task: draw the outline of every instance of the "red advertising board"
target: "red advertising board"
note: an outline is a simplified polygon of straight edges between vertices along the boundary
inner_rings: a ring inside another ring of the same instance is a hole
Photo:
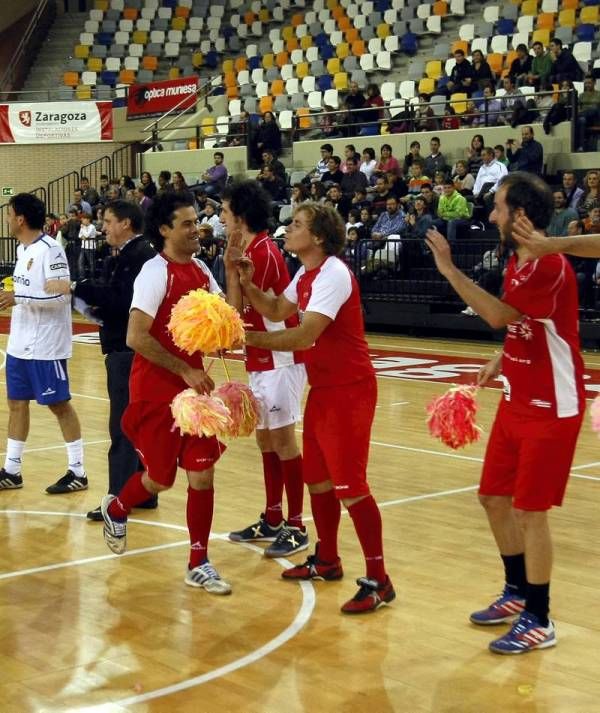
[[[175,113],[193,112],[196,108],[198,77],[193,76],[173,80],[157,81],[144,84],[135,84],[130,86],[128,94],[127,115],[128,120],[157,117],[177,106]]]

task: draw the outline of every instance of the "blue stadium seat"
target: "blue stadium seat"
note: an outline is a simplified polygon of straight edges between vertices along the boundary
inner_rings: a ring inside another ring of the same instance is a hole
[[[595,38],[595,32],[596,28],[594,25],[585,23],[576,27],[576,34],[579,41],[584,41],[593,42]]]
[[[326,61],[331,58],[336,56],[334,48],[330,44],[320,47],[319,53],[322,60]]]
[[[110,46],[113,42],[114,35],[110,33],[102,32],[96,35],[96,42],[101,45]]]
[[[503,35],[510,35],[514,34],[515,30],[515,24],[513,20],[507,19],[500,19],[497,24],[497,30],[498,34]]]
[[[333,88],[332,77],[328,74],[324,74],[319,77],[317,81],[320,91],[324,92],[329,89]]]
[[[218,55],[216,51],[212,50],[205,55],[204,60],[204,65],[211,69],[215,69],[218,67],[219,61]]]
[[[116,72],[108,71],[103,71],[100,76],[101,76],[101,83],[106,85],[113,86],[117,83],[118,76]]]
[[[254,56],[248,59],[248,67],[250,71],[257,69],[261,67],[261,58],[257,56]]]

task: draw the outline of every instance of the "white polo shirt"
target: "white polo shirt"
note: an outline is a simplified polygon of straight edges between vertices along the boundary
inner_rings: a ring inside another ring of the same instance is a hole
[[[44,291],[45,282],[49,279],[70,279],[68,264],[64,250],[56,240],[42,233],[39,238],[27,246],[19,245],[17,249],[17,261],[13,275],[15,299],[16,304],[12,310],[11,323],[7,349],[8,354],[21,359],[52,360],[70,358],[72,353],[72,336],[71,299],[70,295],[50,295]]]

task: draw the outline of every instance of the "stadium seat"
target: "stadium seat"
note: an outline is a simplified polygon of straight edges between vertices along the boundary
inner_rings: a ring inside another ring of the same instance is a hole
[[[101,58],[91,57],[87,60],[87,70],[91,72],[97,73],[102,71],[103,67],[103,61]],[[85,80],[83,83],[86,84]]]
[[[468,97],[467,93],[455,93],[450,96],[450,105],[455,109],[456,114],[463,114],[467,111]]]
[[[424,77],[419,81],[418,92],[420,94],[432,95],[435,90],[435,79],[428,77]]]
[[[436,34],[440,34],[442,30],[441,25],[441,17],[436,15],[431,15],[427,20],[426,24],[427,32]]]
[[[130,69],[122,69],[119,74],[119,83],[123,84],[130,85],[135,83],[135,72]]]
[[[541,42],[546,48],[549,44],[550,40],[550,29],[535,29],[532,35],[531,41],[532,43],[537,42]]]
[[[544,29],[553,30],[555,25],[555,18],[554,14],[550,13],[541,13],[537,15],[537,20],[536,27],[539,29]]]
[[[600,7],[597,3],[596,5],[589,5],[582,8],[580,13],[579,20],[581,24],[591,24],[597,27],[599,22]]]
[[[322,94],[319,90],[308,93],[307,102],[310,109],[319,110],[322,108]]]
[[[349,86],[348,78],[348,74],[345,72],[339,72],[335,74],[333,79],[334,87],[337,91],[347,91]]]
[[[69,71],[63,74],[63,85],[71,87],[77,87],[79,83],[79,75],[77,72]]]
[[[427,77],[435,80],[439,79],[442,75],[442,66],[440,60],[431,60],[426,63],[425,68],[425,73]]]

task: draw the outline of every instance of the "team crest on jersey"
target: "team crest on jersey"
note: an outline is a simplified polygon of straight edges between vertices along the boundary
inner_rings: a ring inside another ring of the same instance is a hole
[[[24,126],[29,127],[31,126],[32,120],[32,116],[31,111],[25,110],[24,111],[20,111],[18,115],[20,121]]]
[[[30,270],[33,264],[34,260],[32,257],[28,262],[26,267],[28,271]]]

